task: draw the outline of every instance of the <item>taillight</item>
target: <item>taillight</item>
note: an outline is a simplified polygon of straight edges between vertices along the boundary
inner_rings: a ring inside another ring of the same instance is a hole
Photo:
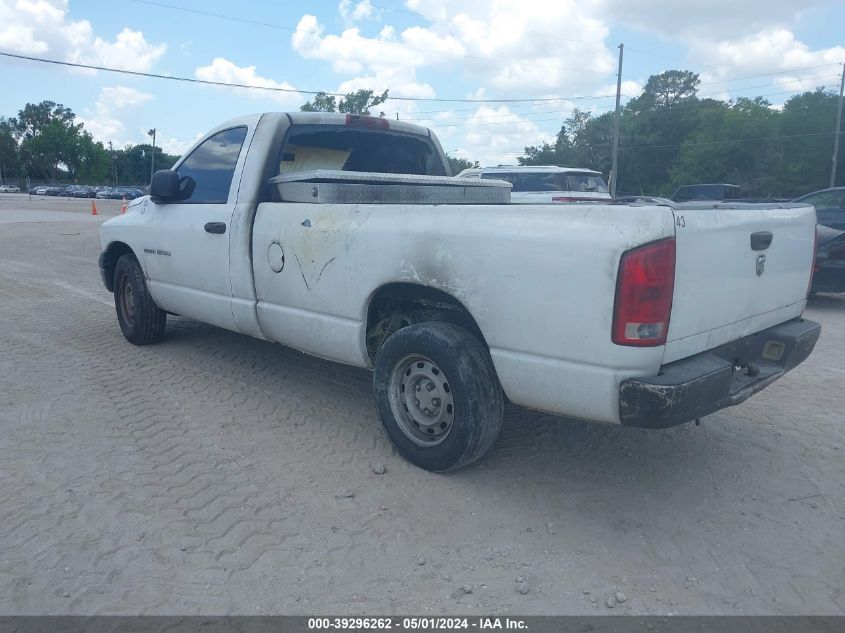
[[[347,114],[345,122],[346,126],[355,127],[361,127],[376,128],[389,129],[389,119],[382,117],[375,117],[363,115]]]
[[[631,346],[657,346],[665,343],[669,326],[674,286],[676,246],[674,237],[630,250],[622,255],[618,272],[612,332],[612,340],[615,344]]]

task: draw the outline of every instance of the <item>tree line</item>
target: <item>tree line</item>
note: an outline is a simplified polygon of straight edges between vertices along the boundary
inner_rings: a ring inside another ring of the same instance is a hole
[[[790,197],[827,187],[829,183],[838,95],[820,88],[792,96],[780,108],[761,97],[725,101],[698,96],[699,76],[689,71],[671,70],[650,77],[641,94],[627,103],[621,111],[617,194],[670,195],[679,185],[699,183],[728,183],[740,185],[748,196]],[[611,171],[613,111],[596,116],[577,108],[563,123],[554,142],[525,147],[525,155],[518,160],[521,165],[551,164],[592,168],[607,174]],[[839,160],[836,184],[845,184],[845,160]]]
[[[792,96],[779,108],[760,96],[726,101],[699,96],[700,77],[691,71],[671,70],[649,77],[640,95],[630,100],[621,110],[618,194],[668,195],[682,184],[721,182],[741,185],[747,195],[789,197],[826,187],[829,179],[838,95],[820,88]],[[144,185],[150,180],[151,144],[130,145],[111,151],[92,137],[70,108],[47,100],[37,104],[28,103],[15,117],[0,117],[0,167],[4,181],[25,181],[26,177],[42,181],[114,184],[116,171],[118,184]],[[613,111],[596,116],[577,107],[563,122],[554,142],[526,146],[519,164],[588,167],[609,175],[613,132]],[[388,99],[388,91],[357,90],[339,99],[321,92],[302,106],[300,110],[368,114]],[[179,159],[155,147],[155,168],[169,168]],[[453,174],[479,163],[449,155]],[[845,181],[845,159],[838,162],[837,184]]]
[[[13,117],[0,117],[0,168],[4,182],[26,183],[27,178],[37,182],[124,185],[145,185],[149,183],[153,147],[149,144],[127,145],[122,148],[107,149],[102,142],[95,141],[71,109],[51,101],[43,101],[36,104],[28,103]],[[155,147],[155,169],[168,169],[179,157],[164,153],[160,147]]]

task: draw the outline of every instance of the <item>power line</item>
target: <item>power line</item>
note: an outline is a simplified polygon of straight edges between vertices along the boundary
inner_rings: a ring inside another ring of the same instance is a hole
[[[525,122],[538,123],[550,121],[560,121],[562,117],[536,119],[529,117],[556,114],[569,114],[572,110],[552,110],[527,113],[513,113],[501,115],[494,117],[485,117],[485,120],[470,124],[464,123],[457,124],[453,123],[439,123],[431,118],[413,118],[404,120],[411,122],[425,122],[430,123],[432,127],[438,128],[447,127],[459,127],[469,125],[518,125]],[[702,106],[701,102],[683,102],[670,107],[672,110],[689,108]],[[758,95],[754,97],[765,97],[786,94],[795,94],[796,90],[788,90]],[[613,106],[606,106],[601,108],[595,107],[587,112],[604,114],[613,110]],[[447,121],[470,121],[478,118],[477,115],[466,117],[450,117]],[[521,116],[522,120],[513,120],[513,116]],[[821,89],[831,88],[831,86],[825,85]],[[440,111],[444,113],[449,111]]]
[[[346,94],[322,90],[318,91],[274,86],[263,86],[224,82],[171,75],[166,75],[88,64],[77,63],[17,54],[8,52],[0,51],[0,56],[29,61],[129,75],[134,76],[224,87],[287,93],[297,93],[315,95],[320,93],[332,96],[345,97]],[[570,100],[570,97],[519,98],[482,99],[390,96],[389,100],[415,102],[491,103],[557,102]]]
[[[583,69],[518,61],[453,52],[419,48],[383,40],[369,40],[374,43],[381,45],[419,52],[492,62],[559,70],[581,73],[589,73],[606,76],[607,72],[588,69]],[[259,21],[201,10],[187,8],[150,0],[133,0],[134,2],[167,9],[186,12],[221,19],[293,32],[316,33],[313,29],[301,29],[294,27]]]
[[[833,65],[838,65],[842,62],[834,62],[823,64],[796,68],[768,73],[736,77],[720,80],[707,82],[700,85],[709,85],[725,83],[747,79],[768,76],[773,76],[783,74],[787,74],[804,70],[808,70],[826,67]]]
[[[762,141],[769,140],[780,140],[798,138],[825,136],[834,136],[835,132],[820,132],[816,133],[810,133],[787,135],[778,135],[758,137],[725,140],[721,141],[707,141],[676,144],[631,146],[620,146],[619,150],[631,150],[660,149],[699,146],[704,146],[730,144]],[[506,152],[498,153],[495,155],[509,155],[520,156],[525,154],[524,150],[523,152]],[[609,149],[611,145],[599,145],[590,147],[591,150]]]

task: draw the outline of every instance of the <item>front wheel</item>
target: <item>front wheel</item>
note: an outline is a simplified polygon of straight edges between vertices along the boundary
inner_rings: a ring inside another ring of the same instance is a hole
[[[163,337],[167,315],[154,301],[148,290],[141,267],[134,255],[125,253],[118,260],[115,267],[114,298],[118,321],[125,338],[135,345],[144,345],[159,342]]]
[[[374,393],[379,416],[386,433],[401,454],[412,463],[429,471],[440,472],[456,469],[478,460],[489,451],[498,437],[502,426],[503,404],[502,390],[488,351],[477,339],[464,329],[451,323],[427,322],[408,326],[397,331],[386,340],[377,355],[374,371]]]

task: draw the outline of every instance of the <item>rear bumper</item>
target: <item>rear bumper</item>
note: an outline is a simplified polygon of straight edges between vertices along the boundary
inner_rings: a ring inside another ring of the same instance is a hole
[[[806,359],[813,350],[821,331],[821,324],[801,319],[795,319],[732,342],[715,349],[664,365],[657,377],[628,379],[621,383],[619,393],[619,415],[623,425],[647,428],[664,428],[686,423],[726,407],[738,404],[764,388]]]

